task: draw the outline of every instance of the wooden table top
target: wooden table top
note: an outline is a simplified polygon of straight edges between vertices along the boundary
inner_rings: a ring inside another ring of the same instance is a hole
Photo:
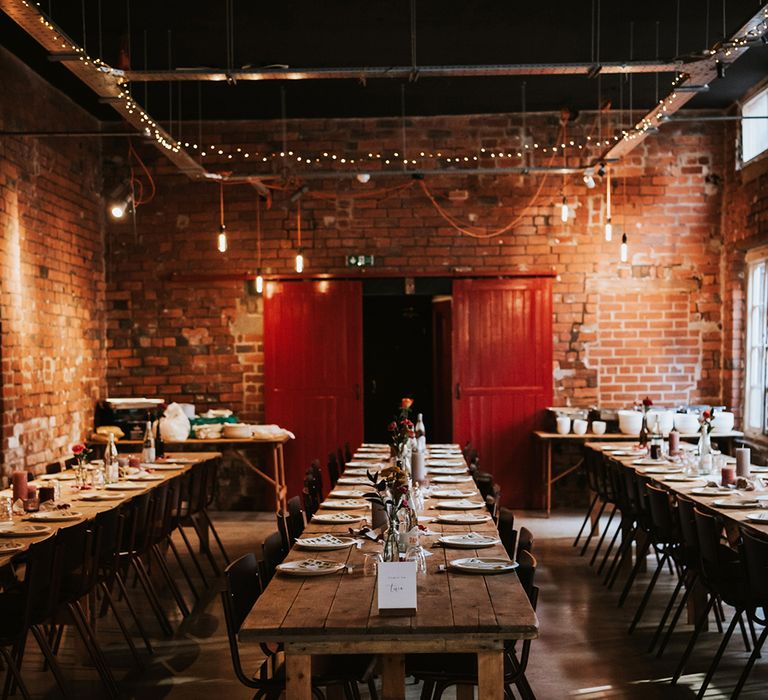
[[[699,496],[692,494],[691,490],[705,486],[708,481],[720,481],[720,474],[712,474],[700,477],[699,481],[693,482],[664,481],[666,474],[645,474],[650,478],[665,489],[676,494],[681,494],[712,512],[717,513],[720,518],[729,523],[748,528],[765,537],[768,533],[768,523],[764,524],[750,521],[746,519],[747,514],[757,512],[766,512],[758,507],[748,509],[734,508],[723,508],[714,505],[713,501],[727,496]],[[605,451],[606,444],[588,444],[587,448],[599,452],[605,456],[621,463],[627,467],[642,473],[645,467],[631,463],[637,458],[630,456],[618,456]],[[754,492],[739,492],[734,490],[734,495],[739,494],[745,497],[753,495],[768,497],[768,491]],[[768,473],[758,475],[768,478]]]
[[[291,577],[278,573],[261,596],[243,625],[240,636],[242,640],[301,642],[340,640],[436,638],[455,635],[467,639],[514,639],[535,638],[538,634],[538,620],[515,573],[484,576],[451,571],[441,572],[439,567],[454,559],[474,556],[508,558],[502,544],[476,550],[433,547],[440,534],[474,531],[489,534],[497,532],[493,521],[475,526],[455,525],[432,522],[427,525],[434,534],[421,536],[421,544],[432,556],[427,557],[427,574],[418,576],[418,611],[414,616],[383,617],[378,614],[376,599],[376,577],[363,575],[363,554],[370,552],[382,552],[382,544],[365,540],[361,548],[351,547],[342,550],[315,552],[293,548],[285,561],[314,557],[346,563],[352,569],[342,573],[315,577]],[[305,528],[305,534],[335,533],[340,536],[349,534],[349,524],[330,525],[313,520]],[[487,514],[486,508],[470,511],[438,510],[436,504],[439,499],[428,497],[421,515],[436,517],[440,514],[467,512]],[[473,481],[460,484],[440,484],[435,486],[473,491],[470,501],[482,501]],[[370,516],[370,506],[354,511],[339,511]],[[371,459],[371,455],[357,453],[354,460]],[[322,507],[320,512],[335,512]],[[363,522],[351,525],[358,529]]]
[[[543,431],[534,431],[533,433],[538,439],[545,440],[587,440],[603,442],[604,441],[637,441],[639,435],[632,435],[620,433],[606,433],[598,435],[590,432],[580,435],[573,433],[562,434]],[[744,432],[734,431],[709,433],[712,439],[724,438],[725,439],[740,438],[744,436]],[[684,439],[699,439],[700,433],[696,433],[681,433],[680,437]]]
[[[164,478],[145,482],[143,489],[125,490],[122,498],[103,501],[89,501],[81,500],[80,493],[73,488],[74,481],[61,479],[61,502],[67,502],[71,504],[70,510],[82,513],[83,517],[76,520],[39,523],[47,526],[49,531],[37,537],[26,537],[0,538],[0,543],[13,542],[20,543],[24,547],[7,556],[0,556],[0,567],[6,566],[16,557],[22,555],[32,543],[43,540],[52,535],[59,529],[70,526],[85,519],[90,520],[99,513],[119,506],[129,501],[134,497],[153,489],[172,478],[190,469],[196,464],[220,457],[222,453],[212,452],[184,452],[176,455],[168,454],[169,458],[183,458],[191,461],[176,465],[179,469],[169,470],[159,470],[154,473]],[[13,516],[14,523],[30,522],[28,513],[23,516]],[[43,480],[35,480],[38,487],[46,485],[55,475]],[[92,494],[96,492],[91,489],[84,493]]]

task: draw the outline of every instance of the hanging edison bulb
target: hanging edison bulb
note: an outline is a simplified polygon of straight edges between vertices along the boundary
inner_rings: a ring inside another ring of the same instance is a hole
[[[628,240],[625,232],[622,236],[622,240],[620,248],[620,262],[628,262]]]
[[[567,223],[569,216],[569,209],[567,199],[564,195],[562,199],[561,210],[561,220],[563,223]]]
[[[608,242],[612,241],[612,232],[613,234],[612,223],[609,216],[605,224],[605,241]]]
[[[263,276],[259,273],[256,277],[255,283],[256,293],[259,294],[263,294],[264,284]]]
[[[296,256],[295,261],[295,269],[297,273],[302,273],[304,269],[304,257],[300,249]]]
[[[217,247],[219,252],[223,253],[227,251],[228,245],[225,225],[222,224],[219,229],[219,233],[217,239]]]

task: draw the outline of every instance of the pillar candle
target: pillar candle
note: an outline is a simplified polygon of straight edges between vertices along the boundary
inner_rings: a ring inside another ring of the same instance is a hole
[[[735,452],[736,460],[736,475],[742,477],[748,477],[749,475],[751,460],[751,452],[750,448],[736,448]]]
[[[12,472],[12,489],[13,501],[15,502],[20,499],[23,501],[27,499],[28,495],[28,479],[27,472],[22,470]]]

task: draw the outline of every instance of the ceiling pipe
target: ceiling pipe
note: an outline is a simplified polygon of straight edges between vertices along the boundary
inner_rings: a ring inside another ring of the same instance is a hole
[[[480,65],[446,65],[375,67],[320,67],[292,68],[284,66],[257,69],[245,68],[226,71],[213,68],[179,68],[172,70],[125,70],[111,69],[113,75],[125,82],[159,82],[204,81],[221,82],[285,80],[290,81],[302,80],[347,79],[363,80],[385,78],[416,80],[421,78],[490,77],[548,75],[581,75],[589,77],[601,74],[675,73],[683,69],[685,63],[681,60],[657,60],[653,61],[589,63],[547,63]],[[70,53],[51,57],[66,62],[79,59]]]

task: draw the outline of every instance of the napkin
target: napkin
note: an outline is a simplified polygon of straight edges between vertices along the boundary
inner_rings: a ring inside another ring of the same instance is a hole
[[[752,491],[756,490],[755,484],[750,480],[744,477],[738,477],[736,481],[736,489],[740,491]]]

